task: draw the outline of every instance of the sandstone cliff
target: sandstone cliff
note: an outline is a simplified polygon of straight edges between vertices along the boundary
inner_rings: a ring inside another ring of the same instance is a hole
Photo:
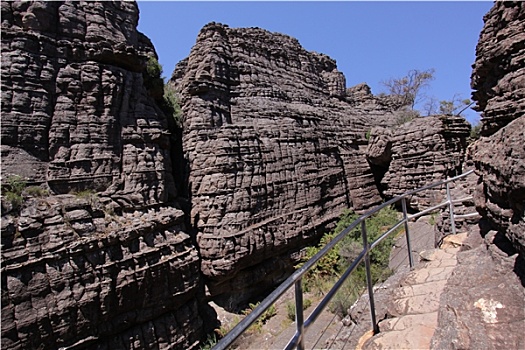
[[[378,203],[381,199],[365,156],[367,142],[365,135],[372,125],[395,119],[387,101],[374,98],[364,86],[346,91],[344,75],[338,71],[334,60],[324,55],[304,50],[296,39],[257,28],[230,28],[224,25],[212,23],[202,29],[188,58],[177,66],[171,81],[180,93],[184,120],[184,152],[189,164],[192,224],[198,232],[198,243],[202,260],[202,271],[209,279],[209,292],[225,304],[239,302],[276,284],[290,273],[299,250],[319,236],[325,226],[333,222],[345,207],[361,210]]]
[[[396,128],[388,128],[376,127],[371,130],[367,154],[369,160],[377,176],[378,185],[385,196],[391,198],[416,188],[460,174],[464,171],[463,166],[467,145],[467,138],[470,133],[470,125],[463,117],[442,115],[415,119]],[[439,203],[445,200],[443,189],[436,188],[435,190],[421,192],[409,198],[409,206],[420,210]]]
[[[525,221],[524,217],[525,199],[525,28],[525,4],[521,2],[497,2],[485,17],[485,22],[476,51],[477,56],[472,76],[472,87],[477,91],[473,94],[478,107],[482,112],[482,128],[484,135],[472,151],[477,171],[481,178],[477,193],[476,203],[480,212],[488,218],[493,227],[505,235],[525,257]]]
[[[147,59],[156,55],[151,42],[136,30],[138,19],[138,5],[128,2],[1,2],[2,27],[2,112],[1,147],[3,184],[12,173],[26,178],[30,185],[40,185],[54,195],[42,198],[27,198],[18,210],[2,198],[2,243],[2,349],[60,348],[189,348],[196,345],[204,333],[206,311],[198,255],[191,237],[185,233],[184,212],[165,203],[176,194],[171,172],[168,121],[154,101],[155,92],[145,84]],[[11,189],[4,187],[3,194]]]
[[[172,121],[159,109],[159,78],[147,74],[147,61],[156,55],[150,40],[136,30],[138,14],[137,4],[125,2],[2,2],[2,182],[14,173],[52,193],[46,198],[24,193],[26,199],[18,210],[2,199],[2,347],[8,349],[45,348],[194,348],[215,319],[204,300],[204,273],[209,294],[224,306],[233,308],[275,286],[291,273],[302,249],[320,237],[346,207],[363,210],[382,201],[376,181],[380,180],[392,196],[403,189],[393,173],[398,172],[414,186],[458,172],[466,127],[460,119],[440,117],[413,121],[411,135],[398,131],[386,134],[384,150],[374,134],[367,158],[368,134],[374,126],[393,126],[398,118],[390,98],[373,96],[365,83],[347,90],[344,75],[337,70],[336,62],[328,56],[304,50],[296,39],[256,28],[233,29],[213,22],[203,28],[189,57],[178,65],[170,82],[179,90],[184,120],[183,152],[187,165],[171,163],[182,158]],[[411,158],[405,157],[404,143],[414,140],[422,136],[424,148]],[[408,165],[427,156],[439,163],[434,169],[425,163],[412,169]],[[388,170],[371,169],[369,161]],[[432,140],[427,128],[438,135]],[[414,206],[429,200],[418,199]]]
[[[471,78],[471,86],[474,91],[472,97],[477,102],[476,109],[482,112],[482,134],[487,136],[492,134],[506,125],[511,121],[524,115],[525,111],[525,69],[524,65],[525,55],[523,44],[525,40],[525,14],[523,2],[499,1],[484,17],[485,24],[481,32],[476,51],[476,57]]]
[[[473,67],[471,85],[474,90],[473,97],[477,102],[477,107],[482,113],[482,136],[470,150],[479,179],[475,194],[475,204],[482,217],[480,224],[481,236],[472,234],[468,239],[481,241],[468,243],[473,249],[467,249],[458,256],[459,264],[449,281],[446,289],[440,300],[439,327],[432,340],[432,348],[441,349],[476,348],[492,349],[525,347],[523,328],[525,324],[525,168],[525,7],[523,2],[497,2],[484,18],[485,22],[476,50],[476,61]]]

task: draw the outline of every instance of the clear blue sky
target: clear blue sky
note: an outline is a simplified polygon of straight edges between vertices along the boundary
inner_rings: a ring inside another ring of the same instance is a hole
[[[455,94],[460,94],[462,98],[471,98],[470,79],[471,67],[475,59],[475,49],[483,23],[483,17],[493,5],[492,1],[438,2],[363,2],[350,1],[328,2],[282,2],[278,1],[262,2],[245,1],[221,2],[138,1],[140,11],[139,30],[148,36],[155,46],[166,77],[170,76],[177,62],[188,56],[200,30],[204,25],[212,21],[223,23],[233,27],[258,27],[292,36],[298,39],[305,49],[326,54],[337,61],[338,69],[345,74],[348,88],[364,81],[370,85],[375,95],[385,90],[381,81],[406,75],[410,69],[435,69],[435,79],[425,93],[440,100],[451,100]],[[479,115],[470,110],[463,114],[470,122],[477,122]]]

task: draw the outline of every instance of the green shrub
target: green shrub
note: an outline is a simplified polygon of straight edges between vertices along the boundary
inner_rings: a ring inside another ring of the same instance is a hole
[[[150,95],[157,101],[162,99],[164,82],[162,76],[162,67],[158,61],[155,57],[149,57],[146,63],[145,69],[143,72],[143,76],[144,84],[148,91]]]
[[[6,180],[6,186],[8,191],[14,193],[21,195],[27,185],[27,181],[20,176],[18,175],[10,175]]]
[[[44,197],[49,195],[49,192],[45,189],[39,186],[30,186],[26,188],[25,193],[30,196],[35,197]]]
[[[210,350],[216,345],[218,341],[217,337],[215,333],[210,333],[212,334],[208,334],[207,337],[206,342],[200,346],[200,350]]]
[[[22,194],[26,188],[28,182],[19,175],[9,175],[2,186],[2,193],[6,201],[10,203],[13,209],[19,208],[23,203],[23,198]]]
[[[277,314],[276,308],[273,304],[250,326],[249,330],[257,333],[261,333],[263,325],[271,318]],[[260,303],[259,302],[255,304],[251,303],[250,303],[248,308],[242,311],[242,314],[246,315],[246,316],[250,314]]]
[[[333,313],[343,318],[347,315],[350,308],[363,292],[366,286],[365,280],[364,269],[359,269],[353,272],[340,288],[328,305],[329,310]]]
[[[164,93],[163,97],[164,99],[164,104],[163,109],[165,113],[172,117],[177,127],[182,127],[182,113],[178,99],[174,88],[169,84],[164,84]]]
[[[151,56],[150,56],[146,64],[146,72],[149,77],[154,78],[161,78],[162,72],[163,74],[163,70],[162,66],[155,57]]]
[[[438,214],[437,212],[434,212],[430,215],[429,220],[429,224],[433,226],[437,225],[436,224],[436,218]]]
[[[303,278],[305,285],[305,290],[319,289],[325,293],[363,250],[361,229],[359,225],[350,232],[307,273]],[[364,264],[360,264],[341,288],[332,301],[330,308],[343,317],[349,308],[356,300],[366,285],[366,276]],[[371,266],[371,273],[374,284],[384,280],[392,273],[388,267],[391,249],[396,232],[386,238],[369,253]],[[366,220],[367,238],[369,243],[373,242],[394,225],[398,222],[398,214],[392,207],[387,207]],[[334,230],[322,237],[318,246],[308,247],[306,251],[305,261],[311,258],[338,234],[357,219],[359,215],[347,209],[343,213]]]
[[[4,195],[6,201],[10,203],[13,209],[16,209],[20,207],[23,203],[23,197],[20,195],[13,192],[6,192]]]
[[[288,301],[286,304],[287,311],[287,315],[288,317],[291,321],[295,321],[296,315],[295,301]],[[312,302],[310,299],[304,299],[303,302],[303,310],[305,310],[311,306]]]
[[[477,124],[471,127],[470,135],[470,139],[472,140],[476,140],[480,138],[480,134],[482,125],[481,122],[478,122]]]
[[[162,77],[163,70],[162,66],[155,57],[149,57],[146,63],[146,68],[143,74],[144,84],[149,92],[150,96],[152,96],[165,114],[169,117],[171,117],[176,127],[181,128],[182,126],[182,114],[179,101],[177,97],[175,89],[169,84],[164,84],[164,77]]]

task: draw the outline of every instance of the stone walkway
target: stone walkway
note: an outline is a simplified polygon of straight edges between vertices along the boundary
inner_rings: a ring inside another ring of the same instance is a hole
[[[446,249],[435,249],[424,251],[420,254],[422,262],[414,270],[409,272],[401,281],[399,285],[391,291],[391,297],[387,307],[389,317],[379,323],[380,333],[375,336],[366,335],[361,339],[362,349],[430,349],[431,340],[437,326],[440,297],[446,285],[448,279],[457,264],[456,256],[462,239],[467,235],[458,235],[452,238],[454,242],[446,242]]]

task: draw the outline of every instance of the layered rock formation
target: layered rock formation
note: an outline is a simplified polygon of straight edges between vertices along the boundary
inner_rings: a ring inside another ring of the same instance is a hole
[[[154,102],[144,85],[143,73],[148,56],[154,56],[154,48],[146,37],[137,31],[138,11],[136,4],[130,3],[68,2],[36,3],[24,2],[4,2],[2,6],[2,154],[4,173],[15,173],[40,183],[45,182],[55,192],[62,193],[89,188],[101,192],[105,191],[122,206],[147,205],[163,203],[173,189],[169,164],[169,143],[167,135],[167,121]]]
[[[525,220],[524,216],[525,204],[525,92],[525,4],[521,2],[497,2],[485,17],[485,22],[476,51],[477,55],[472,76],[472,86],[476,91],[473,96],[477,102],[477,106],[482,112],[482,129],[485,135],[476,144],[472,152],[477,172],[481,177],[476,196],[476,205],[484,217],[488,218],[493,228],[504,234],[525,257]]]
[[[151,96],[155,94],[146,84],[146,62],[156,54],[150,40],[136,30],[138,19],[138,5],[128,2],[2,2],[2,144],[1,148],[3,185],[12,173],[26,178],[31,185],[41,185],[55,195],[43,198],[27,198],[17,212],[6,201],[9,187],[3,187],[1,236],[2,248],[2,349],[62,348],[192,348],[204,336],[206,325],[215,318],[207,314],[198,256],[192,239],[186,232],[183,212],[165,204],[175,192],[171,171],[168,121]]]
[[[197,345],[206,330],[202,315],[206,315],[200,285],[198,255],[189,236],[184,233],[184,212],[173,208],[134,212],[120,216],[104,214],[102,206],[95,197],[83,198],[73,195],[62,195],[46,198],[29,198],[18,218],[2,217],[2,349],[73,348],[120,349],[143,348],[191,348]]]
[[[180,62],[171,80],[180,93],[184,122],[184,151],[188,166],[174,174],[171,159],[182,158],[174,148],[172,122],[159,108],[159,76],[148,76],[147,63],[156,55],[150,40],[136,30],[139,10],[133,2],[2,2],[2,179],[13,173],[49,190],[52,195],[41,199],[27,194],[19,211],[2,202],[2,347],[8,349],[36,348],[41,345],[47,348],[194,348],[216,318],[205,307],[202,273],[206,276],[209,295],[229,309],[267,291],[290,274],[303,248],[320,237],[346,207],[363,210],[382,201],[367,155],[367,135],[374,125],[391,126],[399,120],[391,100],[373,96],[364,83],[346,90],[345,77],[337,70],[335,61],[324,55],[304,50],[295,39],[256,28],[236,29],[213,23],[203,28],[188,59]],[[411,160],[403,156],[406,135],[394,131],[380,143],[374,136],[368,157],[377,165],[402,173],[411,189],[460,170],[455,152],[462,152],[465,123],[451,117],[414,122],[413,137],[424,136],[426,150]],[[437,169],[407,170],[403,168],[426,155],[439,162]],[[176,186],[189,201],[188,217],[178,208]],[[403,191],[387,171],[388,191]],[[437,146],[432,151],[426,130],[435,130]]]
[[[372,125],[394,117],[387,102],[374,98],[363,86],[346,92],[344,75],[337,70],[335,61],[324,55],[304,50],[296,39],[256,28],[233,29],[221,24],[211,23],[202,29],[188,58],[178,65],[171,80],[180,93],[184,120],[184,150],[189,163],[189,179],[192,205],[191,220],[197,230],[203,273],[210,278],[209,288],[213,296],[223,295],[223,304],[228,304],[229,295],[239,301],[279,282],[291,271],[295,252],[320,235],[325,226],[333,222],[345,207],[361,210],[378,203],[381,199],[365,157],[366,143],[365,135]]]
[[[378,183],[384,195],[388,198],[396,196],[416,188],[463,173],[463,163],[467,145],[467,138],[470,133],[470,125],[464,118],[460,117],[442,115],[415,119],[396,128],[373,128],[370,133],[370,141],[367,152],[367,156],[376,174]],[[409,205],[416,209],[422,209],[441,202],[445,199],[445,194],[442,189],[435,189],[421,192],[414,195],[409,199]]]
[[[524,217],[525,201],[525,119],[524,111],[525,75],[525,5],[521,2],[497,2],[485,17],[485,25],[481,33],[476,52],[476,61],[472,75],[473,96],[482,115],[482,136],[470,150],[479,179],[474,198],[476,206],[482,217],[480,224],[482,240],[479,235],[470,235],[470,239],[479,238],[480,244],[471,244],[475,249],[463,252],[459,257],[460,264],[451,278],[441,300],[442,307],[438,319],[439,329],[434,335],[432,346],[437,349],[478,348],[494,349],[505,348],[523,348],[525,344],[522,331],[525,324],[524,300],[525,296],[525,221]]]
[[[499,2],[485,15],[484,20],[485,24],[481,32],[476,51],[476,57],[471,78],[471,86],[474,90],[472,97],[477,102],[476,109],[482,112],[483,117],[481,131],[483,135],[489,136],[515,119],[525,115],[525,68],[523,63],[525,59],[525,51],[523,45],[525,41],[525,3],[508,1]]]

